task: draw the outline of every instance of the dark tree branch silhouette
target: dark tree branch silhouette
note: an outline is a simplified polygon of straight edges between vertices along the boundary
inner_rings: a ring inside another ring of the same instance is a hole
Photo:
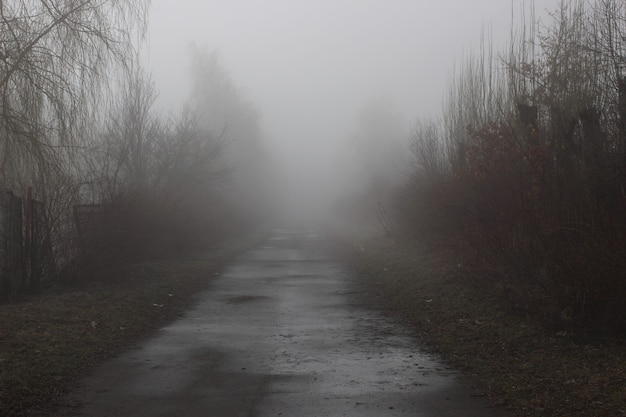
[[[94,118],[95,104],[102,97],[110,80],[109,75],[115,66],[124,66],[134,58],[133,42],[145,34],[149,0],[20,0],[0,3],[0,183],[12,185],[21,179],[59,168],[59,158],[67,157],[61,148],[78,146],[85,129]]]

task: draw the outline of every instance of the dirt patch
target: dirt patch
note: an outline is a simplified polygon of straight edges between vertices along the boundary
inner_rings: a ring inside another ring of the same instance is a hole
[[[421,335],[431,349],[440,354],[452,365],[461,369],[489,396],[493,403],[505,406],[519,416],[565,415],[575,417],[626,415],[626,342],[616,339],[588,340],[583,343],[567,336],[559,336],[555,330],[547,328],[531,318],[515,312],[489,289],[475,285],[477,281],[464,276],[462,268],[448,259],[442,251],[402,247],[389,241],[370,240],[359,243],[359,250],[351,250],[349,256],[364,295],[364,301],[376,305],[410,322]]]

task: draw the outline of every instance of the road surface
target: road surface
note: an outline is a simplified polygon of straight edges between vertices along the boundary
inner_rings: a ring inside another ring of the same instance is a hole
[[[287,417],[360,416],[500,417],[504,416],[464,385],[456,372],[422,351],[409,331],[391,319],[358,303],[346,267],[326,254],[324,240],[315,235],[276,230],[270,238],[238,259],[214,281],[208,290],[198,295],[196,304],[182,317],[137,347],[102,365],[70,394],[68,401],[78,405],[74,410],[77,416],[102,417],[175,417],[283,416]]]

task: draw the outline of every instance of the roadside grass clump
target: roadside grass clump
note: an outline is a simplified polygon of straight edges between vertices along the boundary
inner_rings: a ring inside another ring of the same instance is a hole
[[[619,339],[597,339],[592,343],[578,343],[567,335],[559,335],[532,316],[512,309],[488,283],[475,277],[448,251],[441,248],[427,248],[396,244],[388,240],[367,240],[358,245],[364,250],[353,251],[350,259],[355,269],[355,279],[362,290],[365,302],[376,305],[404,321],[419,334],[427,349],[440,355],[450,364],[463,372],[478,391],[489,397],[492,403],[504,407],[516,416],[564,416],[577,417],[626,415],[626,352],[624,341]]]

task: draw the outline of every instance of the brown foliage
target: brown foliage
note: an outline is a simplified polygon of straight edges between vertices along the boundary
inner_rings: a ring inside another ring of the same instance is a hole
[[[493,84],[472,64],[461,78],[476,81],[453,84],[453,88],[470,85],[477,90],[450,95],[454,100],[444,118],[449,128],[444,136],[449,153],[446,167],[439,170],[438,175],[422,175],[421,169],[424,152],[415,148],[416,175],[403,195],[403,224],[417,237],[451,245],[471,275],[507,299],[515,310],[536,316],[561,331],[582,336],[598,333],[623,333],[626,328],[626,314],[621,305],[626,296],[626,147],[623,77],[615,65],[624,62],[622,39],[606,37],[607,30],[625,31],[626,9],[611,1],[604,1],[587,8],[581,3],[571,7],[563,3],[552,24],[533,44],[542,48],[531,56],[526,42],[518,52],[512,50],[507,70],[508,82],[496,108],[479,91],[495,91],[503,85]],[[581,76],[579,69],[588,70],[593,77]],[[472,113],[472,109],[487,109],[486,113]],[[417,133],[415,145],[423,147]],[[464,132],[458,128],[461,123],[467,126]],[[615,7],[616,13],[602,13]]]

